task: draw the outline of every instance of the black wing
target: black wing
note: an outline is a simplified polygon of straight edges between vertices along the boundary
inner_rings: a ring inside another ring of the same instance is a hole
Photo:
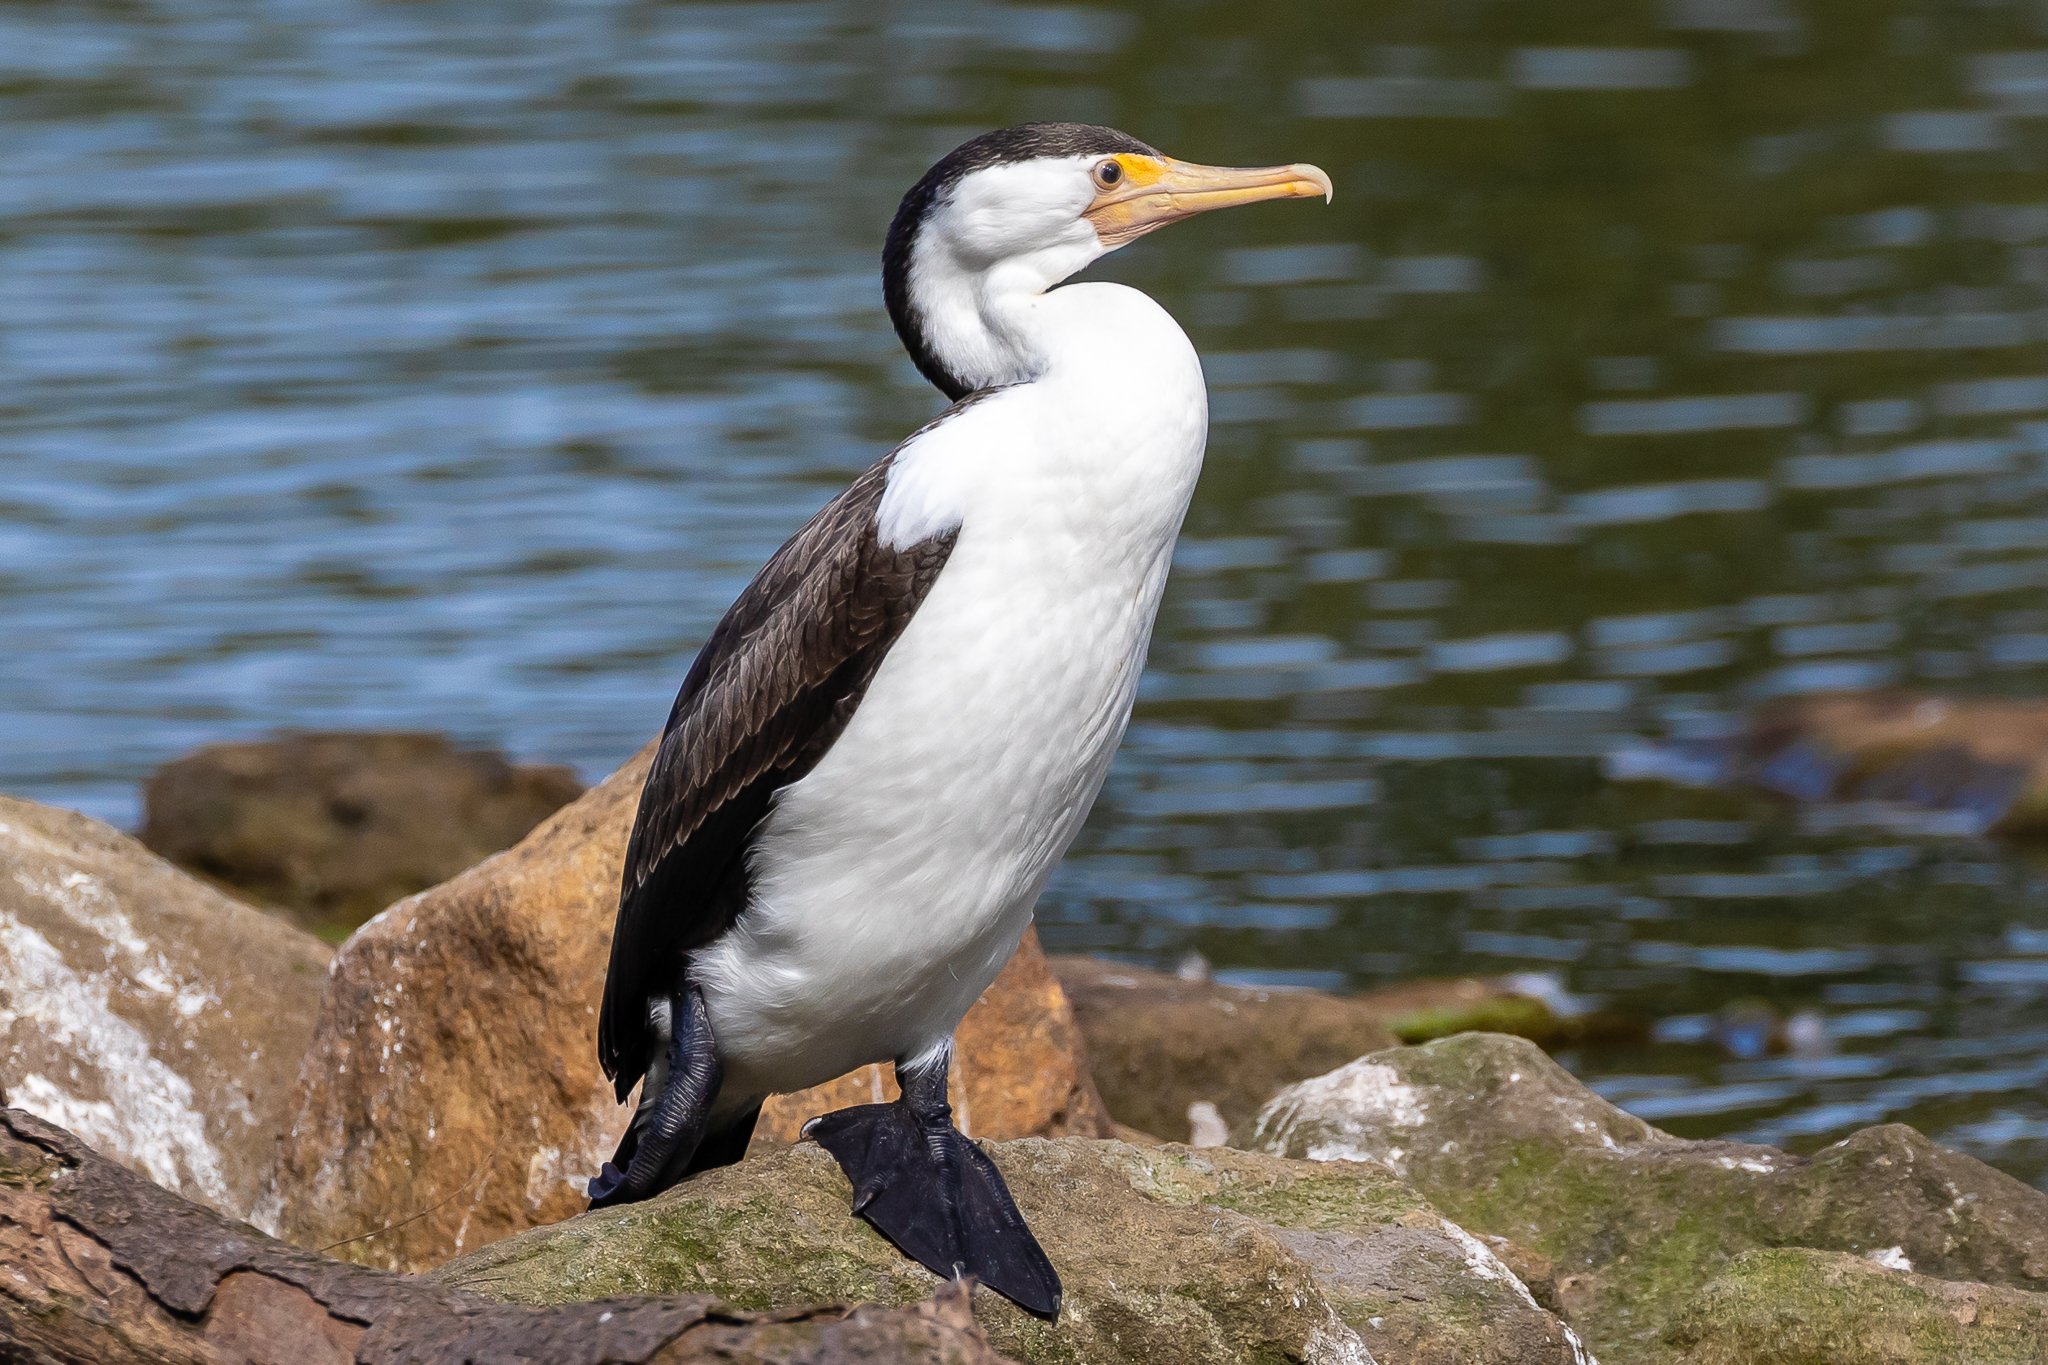
[[[868,469],[785,544],[741,594],[702,648],[681,687],[644,788],[627,854],[599,1026],[599,1060],[622,1102],[647,1069],[655,1039],[646,1019],[649,994],[673,988],[682,955],[723,935],[746,904],[745,850],[775,791],[809,772],[840,734],[876,671],[944,566],[957,533],[948,531],[900,552],[877,542],[876,517],[893,454]]]

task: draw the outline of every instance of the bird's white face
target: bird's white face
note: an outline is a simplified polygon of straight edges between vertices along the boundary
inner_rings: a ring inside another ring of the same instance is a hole
[[[1311,165],[1246,168],[1208,167],[1133,152],[1107,155],[1046,157],[983,168],[963,177],[926,225],[921,246],[963,272],[1022,276],[1009,282],[1039,291],[1070,276],[1101,255],[1158,228],[1208,210],[1278,198],[1331,196],[1329,176]]]

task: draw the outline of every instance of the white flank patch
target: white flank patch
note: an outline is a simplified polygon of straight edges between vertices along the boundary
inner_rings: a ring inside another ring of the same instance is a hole
[[[81,977],[46,938],[8,913],[0,912],[0,956],[7,958],[13,987],[0,1007],[0,1033],[24,1022],[54,1050],[91,1060],[106,1098],[91,1101],[69,1093],[57,1082],[38,1074],[23,1075],[10,1086],[9,1099],[21,1108],[68,1129],[89,1144],[125,1158],[163,1187],[225,1208],[229,1198],[218,1153],[207,1139],[204,1120],[194,1107],[190,1083],[154,1056],[144,1032],[112,1010],[108,977]]]

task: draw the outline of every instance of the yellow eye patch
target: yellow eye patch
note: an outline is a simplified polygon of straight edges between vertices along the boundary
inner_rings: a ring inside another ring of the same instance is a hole
[[[1169,172],[1169,163],[1160,159],[1136,154],[1120,153],[1110,158],[1122,166],[1125,184],[1143,186],[1154,184]]]

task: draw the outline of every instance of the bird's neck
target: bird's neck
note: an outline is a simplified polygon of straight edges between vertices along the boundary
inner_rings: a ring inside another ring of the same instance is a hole
[[[964,259],[942,241],[918,242],[906,263],[899,301],[892,298],[892,315],[902,340],[925,376],[955,400],[975,391],[1033,380],[1046,371],[1049,355],[1038,307],[1047,291],[1101,253],[1086,246],[1058,247],[988,263]]]

